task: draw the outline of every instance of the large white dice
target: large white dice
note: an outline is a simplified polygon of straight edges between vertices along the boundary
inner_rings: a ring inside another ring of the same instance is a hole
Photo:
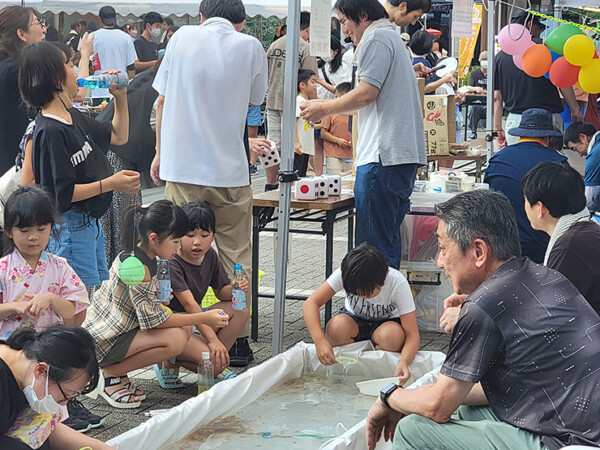
[[[315,178],[301,178],[296,182],[295,187],[295,193],[296,199],[301,200],[313,200],[317,199],[317,184]]]
[[[329,196],[337,196],[341,195],[341,177],[338,175],[328,175]]]
[[[318,176],[320,177],[315,177],[315,180],[317,184],[317,198],[328,198],[329,194],[329,181],[327,176]]]
[[[276,145],[274,141],[270,140],[271,149],[267,151],[266,147],[261,147],[269,153],[265,156],[259,155],[259,159],[263,167],[270,167],[276,165],[280,163],[279,153],[278,153]]]

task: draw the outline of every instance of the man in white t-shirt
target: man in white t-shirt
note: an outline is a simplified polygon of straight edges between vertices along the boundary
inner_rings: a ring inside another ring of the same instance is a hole
[[[103,6],[99,12],[99,17],[103,27],[92,33],[94,40],[94,49],[96,53],[92,57],[92,63],[95,75],[111,70],[117,70],[127,74],[131,80],[135,75],[135,64],[138,59],[131,37],[127,34],[121,31],[116,25],[116,10],[111,6]],[[98,88],[92,90],[92,98],[112,98],[108,89]]]
[[[251,249],[252,197],[248,160],[243,141],[248,105],[261,105],[267,89],[267,58],[261,43],[254,37],[240,33],[245,19],[245,9],[241,0],[203,0],[200,5],[201,26],[183,26],[172,37],[153,85],[154,89],[159,93],[156,116],[157,146],[151,172],[154,182],[166,181],[165,197],[179,205],[194,201],[207,201],[216,215],[216,243],[219,256],[231,277],[234,264],[241,264],[250,280],[252,267]],[[241,366],[248,364],[253,357],[246,338],[249,330],[247,326],[230,352],[230,365]]]
[[[303,304],[304,320],[315,344],[318,358],[325,366],[337,363],[332,347],[370,339],[376,349],[397,352],[401,352],[402,358],[396,369],[395,376],[399,376],[401,385],[410,378],[409,366],[412,362],[418,350],[420,342],[414,302],[409,284],[402,274],[397,270],[389,267],[382,252],[369,243],[363,243],[346,254],[341,265]],[[319,309],[337,293],[342,290],[346,293],[345,306],[327,324],[325,334],[321,328]]]

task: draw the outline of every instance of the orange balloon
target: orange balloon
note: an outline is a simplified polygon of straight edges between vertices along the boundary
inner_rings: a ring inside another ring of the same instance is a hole
[[[522,59],[522,63],[523,69],[527,75],[536,78],[544,76],[550,68],[552,63],[552,56],[550,50],[544,44],[537,44],[527,49],[524,53]]]
[[[550,80],[556,87],[563,88],[567,88],[573,86],[578,80],[578,78],[581,67],[571,65],[564,56],[557,59],[552,63],[549,74]]]

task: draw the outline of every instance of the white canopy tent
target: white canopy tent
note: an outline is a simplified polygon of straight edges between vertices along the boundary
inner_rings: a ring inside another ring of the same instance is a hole
[[[42,4],[40,10],[57,14],[62,12],[68,14],[78,13],[83,15],[88,13],[97,14],[101,7],[107,5],[113,6],[118,14],[124,16],[131,14],[136,16],[140,16],[150,11],[154,11],[166,16],[171,15],[182,16],[186,15],[197,16],[200,0],[179,0],[173,1],[163,0],[45,0],[39,0],[36,6]],[[284,0],[243,0],[247,15],[253,17],[259,15],[265,17],[275,16],[281,18],[288,16],[288,3]],[[310,0],[301,0],[301,10],[310,10]],[[0,0],[0,7],[4,2]],[[18,2],[6,2],[19,4]]]

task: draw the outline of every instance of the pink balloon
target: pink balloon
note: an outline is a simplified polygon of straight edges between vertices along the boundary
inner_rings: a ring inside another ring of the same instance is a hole
[[[522,24],[509,24],[501,30],[498,36],[498,42],[502,51],[510,55],[524,54],[522,53],[533,44],[530,32]]]
[[[513,61],[516,66],[521,70],[524,71],[523,65],[522,64],[522,60],[523,54],[518,54],[520,55],[513,55]]]

